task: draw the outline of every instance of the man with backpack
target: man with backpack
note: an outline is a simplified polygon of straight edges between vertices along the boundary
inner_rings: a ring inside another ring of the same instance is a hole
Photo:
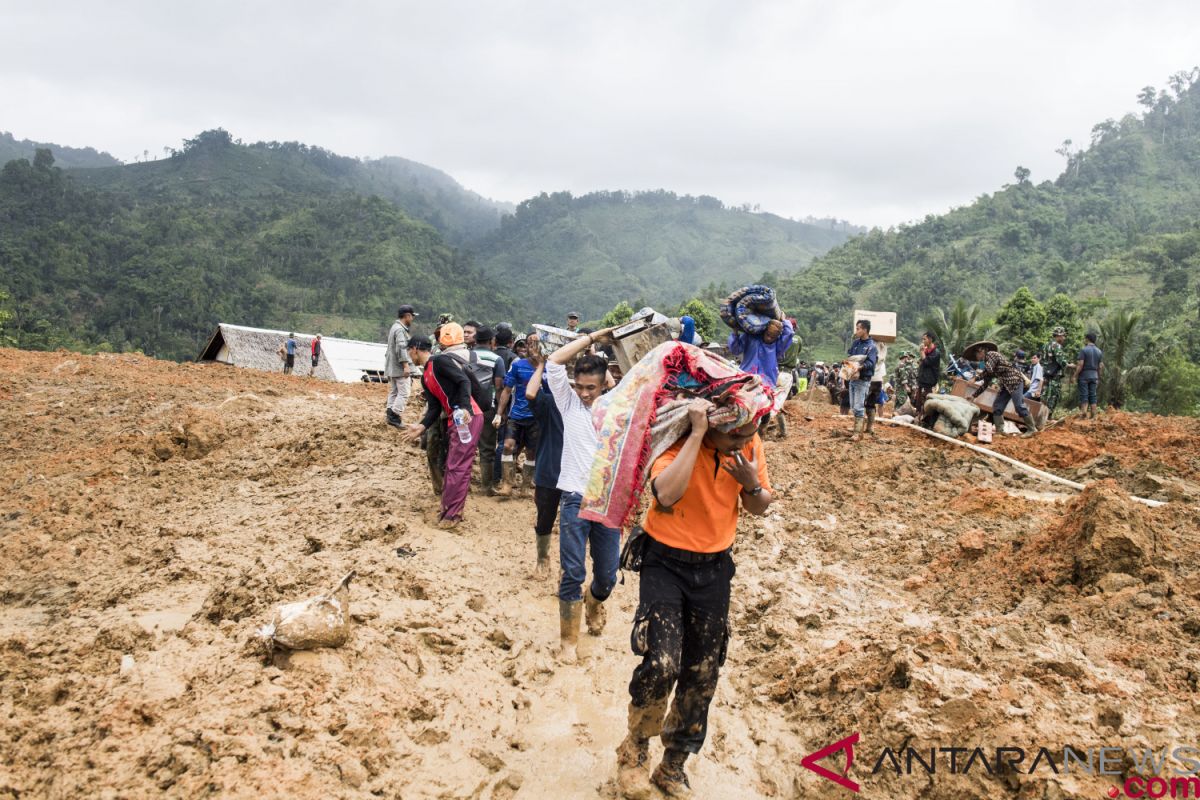
[[[486,494],[493,495],[495,487],[495,453],[497,442],[497,431],[492,422],[496,414],[495,397],[502,387],[505,374],[505,366],[503,361],[495,351],[493,346],[495,335],[489,327],[477,327],[474,336],[475,346],[471,349],[469,367],[474,373],[493,404],[493,409],[485,414],[484,427],[479,439],[479,452],[481,471],[481,484]]]

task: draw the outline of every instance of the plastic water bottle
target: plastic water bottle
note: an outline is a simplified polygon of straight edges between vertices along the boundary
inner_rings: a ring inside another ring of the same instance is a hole
[[[462,409],[455,409],[452,416],[461,443],[467,444],[472,441],[472,436],[467,419],[469,413]]]

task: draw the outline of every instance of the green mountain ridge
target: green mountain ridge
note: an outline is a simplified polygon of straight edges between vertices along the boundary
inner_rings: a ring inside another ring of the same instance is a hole
[[[822,354],[841,352],[850,331],[853,308],[897,311],[902,335],[912,341],[920,338],[920,319],[933,309],[950,307],[957,299],[993,310],[1023,285],[1044,302],[1058,292],[1074,297],[1093,318],[1091,328],[1109,310],[1120,308],[1143,314],[1138,363],[1157,363],[1170,354],[1200,362],[1200,156],[1200,69],[1171,76],[1171,93],[1145,88],[1139,98],[1143,112],[1097,123],[1087,148],[1074,148],[1069,141],[1058,151],[1068,160],[1057,180],[1032,184],[1025,169],[1017,167],[1016,181],[961,208],[888,231],[874,230],[818,257],[808,270],[782,278],[778,286],[784,307],[799,317],[799,331],[812,350]]]
[[[850,239],[851,232],[790,220],[771,214],[728,208],[715,198],[683,196],[661,191],[630,193],[618,191],[595,192],[576,197],[567,192],[543,194],[520,203],[514,215],[505,217],[499,230],[472,246],[476,263],[503,286],[527,299],[534,311],[557,319],[568,305],[586,318],[598,319],[620,298],[640,298],[669,309],[709,288],[712,292],[754,281],[767,274],[803,271],[814,257]]]
[[[10,294],[7,338],[27,348],[140,349],[152,355],[177,359],[193,358],[217,321],[308,330],[367,339],[380,339],[398,303],[412,302],[426,317],[441,312],[518,323],[560,319],[571,305],[589,317],[602,315],[616,297],[643,295],[651,302],[672,304],[697,294],[704,282],[737,282],[766,270],[802,269],[811,257],[850,236],[848,223],[831,220],[812,225],[725,207],[715,198],[677,197],[670,192],[542,195],[502,217],[505,207],[466,190],[444,172],[401,158],[361,161],[298,143],[239,143],[222,129],[203,132],[165,159],[110,167],[62,170],[48,152],[7,163],[0,173],[0,291]]]
[[[365,339],[381,339],[399,303],[410,302],[426,315],[448,309],[501,317],[518,305],[468,264],[432,225],[411,218],[389,200],[340,189],[326,176],[348,165],[302,152],[264,159],[260,150],[237,145],[220,134],[199,138],[168,161],[97,170],[60,170],[44,149],[33,160],[10,160],[0,172],[0,290],[11,294],[7,333],[19,347],[135,350],[174,359],[194,358],[218,321],[277,328],[293,327]]]
[[[187,200],[222,202],[252,198],[267,200],[281,194],[305,194],[327,196],[343,192],[378,196],[395,204],[411,218],[429,223],[454,245],[475,240],[498,228],[502,214],[512,211],[512,205],[492,201],[466,189],[445,172],[398,156],[362,161],[296,142],[240,144],[226,131],[219,129],[202,133],[168,158],[116,167],[72,171],[72,177],[84,185],[141,201],[172,202]]]
[[[84,168],[120,166],[122,162],[105,152],[100,152],[91,147],[77,148],[49,143],[37,142],[25,139],[17,140],[10,132],[0,131],[0,165],[15,159],[25,159],[32,162],[38,149],[50,149],[60,167],[79,167]]]

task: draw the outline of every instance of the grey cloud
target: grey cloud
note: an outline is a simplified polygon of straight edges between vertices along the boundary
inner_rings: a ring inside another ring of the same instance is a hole
[[[403,155],[442,168],[483,194],[515,202],[539,191],[661,187],[752,203],[784,215],[827,214],[885,226],[962,204],[1008,181],[1017,163],[1032,168],[1035,181],[1055,176],[1062,163],[1053,150],[1064,137],[1085,142],[1092,123],[1133,110],[1138,89],[1196,61],[1191,33],[1200,28],[1200,8],[1184,2],[1152,5],[1017,2],[984,7],[960,3],[794,2],[556,3],[528,2],[369,3],[137,3],[15,4],[4,13],[13,35],[0,53],[0,96],[7,98],[1,125],[19,136],[99,147],[128,160],[220,124],[242,139],[301,140],[353,156]]]

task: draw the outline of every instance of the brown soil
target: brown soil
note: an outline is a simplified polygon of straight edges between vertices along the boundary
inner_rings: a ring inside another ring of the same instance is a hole
[[[382,422],[383,386],[345,386],[212,366],[176,365],[133,356],[86,356],[0,351],[0,564],[0,797],[614,797],[615,747],[623,734],[637,576],[618,586],[603,636],[582,638],[583,664],[563,668],[552,659],[559,624],[552,584],[532,582],[532,503],[471,496],[465,531],[438,532],[422,520],[431,503],[422,458]],[[890,428],[855,447],[846,440],[849,422],[818,402],[792,404],[789,440],[768,445],[772,480],[781,497],[766,518],[744,520],[737,545],[731,643],[703,752],[687,764],[697,798],[851,796],[800,765],[803,755],[860,731],[852,775],[867,798],[1101,798],[1113,779],[1083,774],[952,774],[941,764],[935,776],[870,772],[884,746],[1155,747],[1196,744],[1200,738],[1200,592],[1196,588],[1200,508],[1180,500],[1154,510],[1124,499],[1144,467],[1169,480],[1197,480],[1200,428],[1192,421],[1122,414],[1064,424],[1031,441],[1001,440],[996,448],[1067,475],[1080,470],[1111,473],[1079,496],[914,432]],[[279,605],[327,589],[352,568],[352,635],[340,649],[267,654],[255,634]]]

